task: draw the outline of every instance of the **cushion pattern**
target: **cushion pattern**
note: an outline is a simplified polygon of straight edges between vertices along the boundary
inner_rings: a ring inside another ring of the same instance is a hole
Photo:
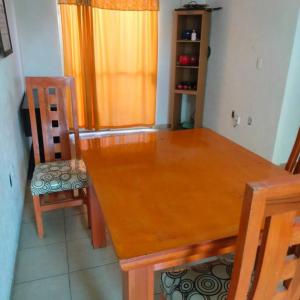
[[[40,195],[50,193],[83,188],[87,187],[88,181],[85,164],[82,160],[74,160],[49,162],[38,164],[35,168],[33,176],[31,183],[31,189],[32,195]]]
[[[214,261],[200,264],[189,269],[172,272],[165,272],[161,274],[161,288],[167,300],[223,300],[227,299],[228,292],[231,276],[233,265],[233,255],[227,255],[229,256],[219,257]]]

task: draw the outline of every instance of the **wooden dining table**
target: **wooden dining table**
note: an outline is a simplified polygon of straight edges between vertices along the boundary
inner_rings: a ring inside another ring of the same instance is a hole
[[[219,255],[234,251],[239,224],[242,203],[246,183],[285,175],[286,171],[248,150],[209,129],[196,129],[180,131],[163,131],[101,137],[81,141],[82,156],[85,161],[91,184],[89,189],[92,241],[95,248],[105,247],[105,227],[108,230],[123,273],[123,300],[149,300],[154,298],[154,272],[193,262],[207,257]]]

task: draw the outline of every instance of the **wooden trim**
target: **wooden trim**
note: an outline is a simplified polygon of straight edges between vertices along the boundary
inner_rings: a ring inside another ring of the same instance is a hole
[[[233,252],[235,249],[236,237],[229,238],[213,241],[195,245],[190,245],[175,249],[172,249],[157,253],[145,256],[132,259],[124,260],[120,260],[120,263],[122,270],[127,271],[137,268],[141,268],[149,266],[153,266],[153,270],[157,271],[172,267],[189,263],[203,259],[208,257],[220,255]]]
[[[73,207],[82,206],[84,203],[84,199],[78,199],[70,198],[68,199],[64,199],[63,202],[53,204],[45,205],[41,206],[41,210],[42,212],[46,212],[59,209],[65,208],[69,208]]]
[[[171,70],[170,91],[170,117],[171,127],[174,131],[178,126],[177,122],[179,114],[178,109],[180,99],[177,94],[177,97],[174,92],[175,88],[175,83],[176,59],[177,47],[177,43],[173,42],[177,40],[177,32],[178,20],[177,16],[175,12],[173,12],[173,25],[172,40],[173,46],[171,56]]]
[[[206,13],[202,15],[201,38],[200,48],[199,65],[198,77],[197,90],[196,102],[195,123],[195,128],[201,128],[203,121],[203,114],[205,94],[206,81],[207,75],[208,53],[209,42],[211,17],[211,13]]]

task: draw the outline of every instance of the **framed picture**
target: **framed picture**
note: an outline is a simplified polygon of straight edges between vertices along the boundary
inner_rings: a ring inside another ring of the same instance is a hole
[[[4,0],[0,0],[0,56],[4,56],[5,57],[9,55],[13,52],[11,40],[8,23],[7,17]]]

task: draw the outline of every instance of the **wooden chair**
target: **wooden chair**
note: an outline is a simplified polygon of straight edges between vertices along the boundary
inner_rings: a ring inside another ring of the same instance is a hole
[[[300,173],[300,127],[295,142],[295,143],[290,156],[287,164],[285,168],[287,171],[293,174],[297,174]]]
[[[42,217],[43,213],[48,211],[70,207],[82,206],[84,204],[88,204],[88,198],[86,194],[86,189],[88,182],[85,165],[80,158],[79,135],[76,98],[74,79],[67,77],[26,77],[26,87],[29,106],[35,164],[35,168],[31,184],[37,229],[39,237],[42,238],[44,233]],[[72,128],[74,132],[75,147],[73,160],[71,155],[72,149],[70,141],[69,130],[66,113],[66,107],[67,95],[70,95],[71,102]],[[42,130],[42,142],[38,137],[36,107],[39,106]],[[44,156],[40,154],[40,141],[44,153]]]
[[[300,243],[300,224],[296,223],[297,212],[300,208],[300,175],[287,175],[286,177],[274,179],[247,185],[243,204],[236,252],[231,279],[232,262],[220,258],[214,262],[192,268],[192,271],[169,273],[162,273],[162,283],[167,299],[176,299],[176,292],[184,294],[187,298],[192,295],[200,295],[207,299],[215,300],[219,299],[238,300],[250,299],[255,300],[300,300],[300,259],[298,253],[288,254],[289,247]]]

